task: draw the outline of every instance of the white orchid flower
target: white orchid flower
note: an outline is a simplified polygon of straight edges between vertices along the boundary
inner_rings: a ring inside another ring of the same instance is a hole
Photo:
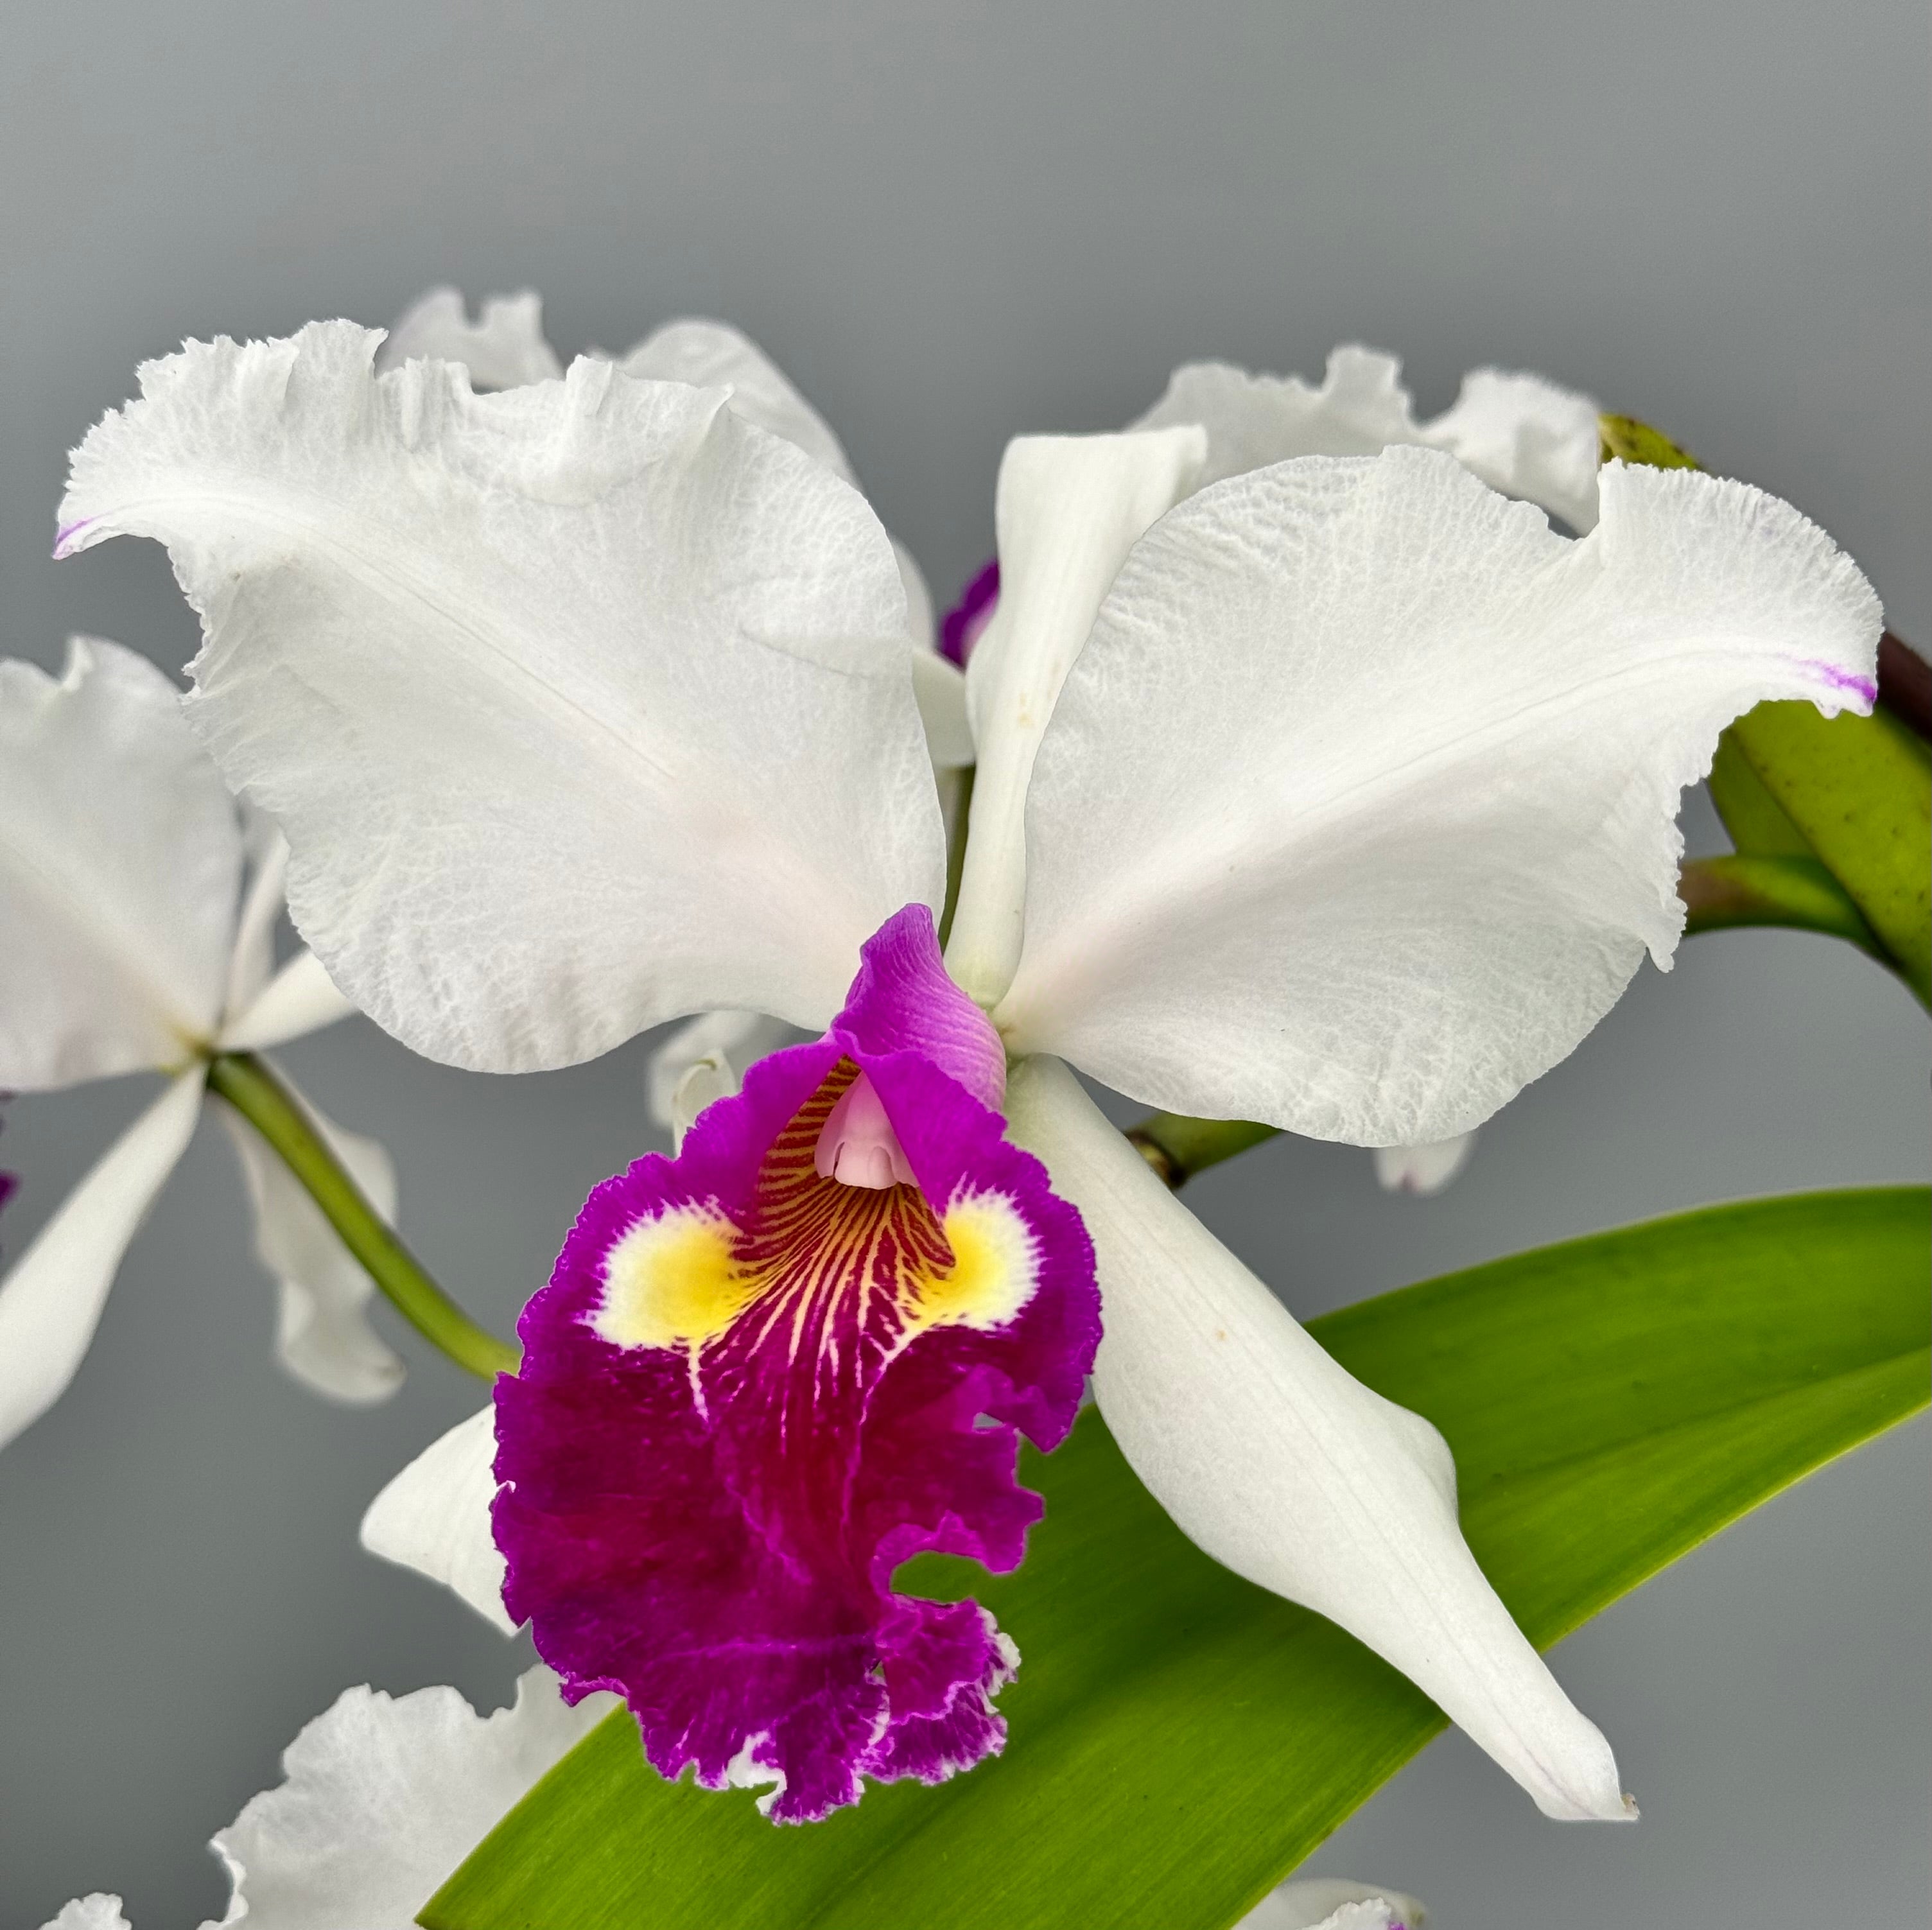
[[[1091,1233],[1105,1307],[1097,1398],[1123,1452],[1184,1529],[1235,1571],[1332,1616],[1410,1675],[1554,1816],[1627,1815],[1611,1751],[1514,1626],[1460,1538],[1450,1453],[1432,1427],[1354,1383],[1156,1180],[1084,1096],[1069,1064],[1150,1105],[1377,1146],[1465,1133],[1576,1045],[1648,956],[1666,966],[1682,926],[1675,812],[1730,718],[1767,697],[1868,707],[1880,618],[1869,587],[1820,530],[1761,492],[1698,473],[1607,467],[1594,530],[1571,540],[1437,449],[1284,461],[1196,488],[1215,440],[1196,423],[1101,437],[1022,439],[1006,452],[997,501],[1004,594],[968,682],[980,769],[947,969],[988,1013],[1013,1061],[1006,1114]],[[727,395],[582,359],[562,379],[479,398],[460,367],[423,360],[377,375],[378,335],[338,323],[272,344],[194,345],[142,371],[143,398],[97,427],[76,456],[60,552],[130,533],[164,541],[206,630],[187,712],[230,781],[286,827],[295,921],[345,991],[394,1034],[434,1058],[506,1071],[569,1064],[692,1011],[743,1009],[818,1031],[840,1010],[861,952],[926,1051],[972,1058],[978,1035],[929,973],[893,980],[878,947],[943,896],[941,815],[908,662],[904,586],[889,539],[861,498],[822,463],[732,414]],[[819,1157],[839,1182],[891,1186],[920,1124],[885,1108]],[[613,1346],[655,1347],[650,1299],[602,1314]],[[440,1469],[455,1514],[476,1474],[454,1453]]]
[[[275,971],[272,941],[282,907],[286,846],[266,821],[245,826],[218,771],[181,718],[179,692],[148,661],[112,643],[75,639],[59,680],[22,662],[0,662],[0,1087],[32,1093],[136,1071],[160,1071],[168,1085],[44,1226],[0,1283],[0,1445],[44,1413],[70,1382],[94,1333],[112,1278],[140,1223],[188,1145],[202,1103],[207,1060],[216,1052],[269,1048],[328,1024],[352,1010],[307,951]],[[404,1368],[364,1317],[372,1283],[342,1249],[312,1202],[248,1127],[224,1107],[254,1208],[256,1255],[280,1283],[278,1352],[287,1370],[320,1392],[347,1402],[379,1400],[394,1391]],[[332,1125],[310,1107],[310,1119],[380,1211],[394,1212],[394,1178],[382,1148]]]
[[[438,1685],[397,1697],[363,1686],[346,1691],[326,1712],[306,1724],[283,1755],[284,1783],[254,1798],[210,1844],[230,1877],[230,1901],[224,1917],[202,1930],[220,1930],[245,1922],[254,1930],[413,1930],[416,1914],[507,1811],[614,1705],[614,1697],[592,1694],[572,1709],[562,1703],[554,1675],[539,1665],[520,1678],[513,1706],[480,1717],[454,1688]],[[70,1902],[44,1930],[128,1930],[118,1897],[98,1893]]]

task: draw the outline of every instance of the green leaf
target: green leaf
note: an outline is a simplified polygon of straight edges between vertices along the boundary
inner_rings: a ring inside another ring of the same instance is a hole
[[[1002,1704],[1012,1724],[1007,1754],[937,1790],[893,1784],[819,1826],[779,1830],[757,1817],[750,1796],[665,1784],[646,1769],[628,1715],[610,1716],[512,1810],[418,1919],[434,1930],[800,1930],[919,1925],[920,1930],[1083,1930],[1127,1923],[1216,1930],[1232,1923],[1442,1726],[1432,1703],[1333,1625],[1239,1580],[1192,1548],[1138,1484],[1091,1412],[1059,1454],[1024,1461],[1048,1508],[1019,1574],[992,1580],[967,1565],[922,1557],[904,1580],[932,1595],[977,1594],[1019,1643],[1024,1662]],[[1928,1192],[1898,1189],[1814,1195],[1718,1208],[1522,1255],[1368,1301],[1312,1324],[1325,1346],[1369,1385],[1433,1419],[1456,1449],[1468,1538],[1528,1633],[1544,1646],[1804,1473],[1927,1404]]]
[[[1816,854],[1807,839],[1758,777],[1730,730],[1721,734],[1707,782],[1711,798],[1738,854],[1752,857],[1790,857],[1816,860]]]
[[[1922,1001],[1932,1004],[1932,757],[1913,733],[1886,710],[1826,719],[1807,702],[1763,704],[1732,725],[1729,734],[1763,789],[1843,886]]]
[[[1779,926],[1814,931],[1847,939],[1888,965],[1891,961],[1856,906],[1824,865],[1814,857],[1739,856],[1690,860],[1681,871],[1678,888],[1687,908],[1686,935],[1744,926]]]

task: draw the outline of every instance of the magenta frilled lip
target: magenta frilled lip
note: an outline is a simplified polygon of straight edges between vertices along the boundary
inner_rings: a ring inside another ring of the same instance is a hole
[[[1000,569],[996,558],[983,565],[965,587],[957,604],[945,613],[940,625],[940,653],[964,669],[974,647],[994,614],[1000,590]]]
[[[1017,1666],[1015,1647],[975,1602],[943,1604],[892,1592],[897,1565],[926,1550],[974,1558],[995,1572],[1016,1567],[1042,1504],[1016,1481],[1018,1434],[1050,1450],[1071,1427],[1100,1332],[1091,1245],[1076,1212],[1050,1191],[1044,1169],[1003,1134],[1004,1051],[988,1019],[946,977],[926,907],[909,906],[868,942],[847,1004],[823,1040],[773,1054],[695,1122],[674,1160],[652,1154],[594,1191],[521,1325],[523,1366],[498,1382],[496,1535],[508,1566],[505,1599],[574,1700],[596,1688],[622,1693],[638,1719],[648,1759],[670,1778],[692,1767],[700,1784],[778,1782],[764,1803],[775,1820],[811,1821],[860,1797],[863,1778],[941,1780],[1002,1747],[1005,1726],[992,1700]]]

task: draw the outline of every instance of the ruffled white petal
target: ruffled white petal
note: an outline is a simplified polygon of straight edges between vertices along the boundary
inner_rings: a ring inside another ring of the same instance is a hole
[[[3,1446],[46,1410],[70,1383],[98,1326],[107,1293],[129,1244],[192,1136],[203,1091],[201,1068],[180,1074],[100,1159],[40,1231],[0,1283],[0,1446]]]
[[[1334,1879],[1302,1879],[1282,1884],[1240,1922],[1236,1930],[1423,1930],[1427,1914],[1418,1900],[1387,1888]]]
[[[436,1439],[386,1485],[367,1509],[360,1526],[361,1544],[374,1555],[418,1571],[446,1586],[507,1636],[516,1631],[501,1600],[506,1568],[492,1532],[489,1511],[498,1486],[493,1469],[496,1448],[494,1406],[487,1406]]]
[[[1191,364],[1176,370],[1162,398],[1134,427],[1142,428],[1198,422],[1207,430],[1210,446],[1201,485],[1307,455],[1367,455],[1395,444],[1443,448],[1503,493],[1534,502],[1586,531],[1596,521],[1598,407],[1594,399],[1532,376],[1483,368],[1466,375],[1456,406],[1430,422],[1418,421],[1396,357],[1351,344],[1332,351],[1322,384],[1313,388],[1298,378],[1257,375],[1224,363]]]
[[[215,1031],[225,989],[242,863],[242,830],[221,779],[182,720],[176,686],[147,660],[112,643],[74,638],[59,680],[26,662],[0,662],[0,1089],[40,1090],[127,1071],[176,1065]]]
[[[1007,1091],[1012,1135],[1048,1163],[1055,1189],[1078,1207],[1096,1246],[1104,1332],[1094,1370],[1095,1394],[1111,1430],[1134,1470],[1192,1541],[1240,1575],[1329,1616],[1408,1676],[1556,1817],[1619,1819],[1629,1812],[1607,1742],[1568,1700],[1481,1573],[1460,1534],[1452,1457],[1435,1428],[1355,1381],[1298,1326],[1272,1293],[1181,1205],[1057,1061],[1033,1058],[1016,1070]]]
[[[327,1712],[306,1725],[284,1754],[284,1782],[252,1799],[212,1844],[230,1872],[232,1895],[221,1927],[247,1922],[252,1930],[412,1930],[416,1915],[504,1814],[615,1704],[613,1697],[593,1694],[572,1709],[562,1703],[554,1675],[539,1665],[520,1677],[513,1706],[479,1717],[454,1688],[437,1686],[398,1697],[364,1686],[346,1691]]]
[[[118,1895],[97,1892],[68,1902],[53,1919],[42,1927],[44,1930],[131,1930],[122,1912],[122,1900]]]
[[[358,1405],[386,1400],[398,1388],[405,1374],[403,1361],[376,1335],[367,1316],[375,1283],[348,1252],[307,1191],[248,1122],[224,1103],[216,1108],[238,1152],[254,1211],[255,1256],[279,1283],[277,1352],[283,1366],[298,1379],[328,1398]],[[398,1190],[392,1162],[379,1142],[343,1130],[290,1087],[311,1124],[384,1220],[394,1222]]]
[[[1472,1131],[1445,1140],[1373,1149],[1373,1161],[1378,1182],[1384,1190],[1427,1196],[1443,1190],[1462,1172],[1472,1155],[1477,1135]]]
[[[929,653],[936,650],[939,640],[935,610],[930,589],[922,571],[908,548],[896,538],[892,540],[908,604],[907,633],[915,650]]]
[[[845,452],[829,425],[756,343],[728,324],[704,318],[685,318],[664,323],[624,356],[618,365],[633,377],[730,389],[730,406],[735,414],[797,446],[850,485],[856,479]]]
[[[1372,460],[1304,459],[1220,483],[1184,503],[1136,546],[1070,677],[1037,759],[1029,802],[1025,958],[997,1019],[1014,1051],[1053,1050],[1136,1099],[1184,1113],[1262,1120],[1314,1136],[1386,1146],[1464,1133],[1569,1052],[1619,995],[1646,951],[1666,966],[1680,932],[1678,796],[1707,770],[1720,728],[1762,698],[1868,706],[1880,617],[1858,569],[1790,507],[1743,485],[1689,472],[1607,467],[1598,530],[1571,542],[1437,452],[1395,448]]]
[[[199,344],[142,371],[145,398],[97,426],[75,458],[63,551],[128,532],[166,541],[207,632],[189,711],[232,783],[269,811],[290,837],[294,920],[341,989],[386,1028],[431,1058],[490,1070],[530,1070],[590,1058],[663,1018],[725,1001],[820,1025],[841,1001],[862,939],[909,901],[939,902],[944,874],[939,812],[910,680],[903,593],[889,541],[860,497],[792,446],[737,420],[717,392],[632,380],[607,362],[580,360],[563,380],[479,398],[450,365],[419,361],[375,380],[370,332],[330,323],[280,343]]]
[[[1026,882],[1025,800],[1035,755],[1065,679],[1121,563],[1143,531],[1195,485],[1206,445],[1202,431],[1190,426],[1112,436],[1016,438],[1001,462],[995,503],[1001,587],[996,611],[974,648],[966,674],[968,704],[978,756],[961,889],[946,959],[953,977],[972,997],[989,1006],[1004,992],[1019,958]]]
[[[376,353],[376,371],[384,374],[413,359],[429,359],[464,366],[477,390],[502,390],[561,377],[562,366],[542,332],[541,299],[532,291],[484,300],[477,322],[470,322],[460,291],[446,287],[432,290],[410,308],[392,326]]]
[[[292,956],[237,1017],[224,1025],[218,1043],[227,1051],[257,1050],[282,1044],[353,1015],[357,1008],[336,987],[322,965],[313,953],[305,950]]]

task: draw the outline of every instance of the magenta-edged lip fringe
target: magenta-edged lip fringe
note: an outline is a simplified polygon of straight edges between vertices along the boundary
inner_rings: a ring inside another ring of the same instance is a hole
[[[694,1123],[676,1159],[650,1154],[593,1192],[521,1323],[522,1368],[498,1381],[496,1536],[508,1562],[506,1600],[574,1700],[598,1688],[621,1693],[638,1718],[648,1760],[669,1778],[691,1767],[700,1784],[776,1783],[760,1804],[776,1821],[812,1821],[860,1797],[863,1778],[939,1781],[1001,1748],[1006,1730],[993,1698],[1017,1667],[1018,1652],[976,1603],[939,1604],[893,1592],[894,1569],[922,1550],[969,1556],[1000,1573],[1016,1567],[1042,1504],[1016,1481],[1018,1436],[1050,1450],[1072,1426],[1100,1334],[1091,1245],[1076,1212],[1050,1190],[1044,1168],[1004,1137],[1004,1053],[988,1020],[946,978],[925,906],[902,911],[868,942],[848,1004],[824,1039],[771,1055]],[[897,1139],[878,1177],[910,1169],[914,1183],[844,1183],[819,1145],[839,1101],[863,1079],[876,1091],[860,1112]]]

